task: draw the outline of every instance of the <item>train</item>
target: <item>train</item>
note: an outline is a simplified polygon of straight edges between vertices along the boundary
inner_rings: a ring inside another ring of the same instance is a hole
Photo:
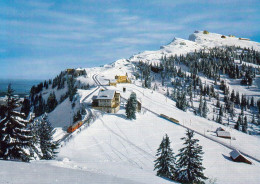
[[[161,117],[167,120],[177,124],[180,124],[179,121],[171,117],[166,116],[168,115],[160,114]]]
[[[67,132],[70,133],[74,132],[74,131],[83,125],[83,121],[79,121],[77,122],[72,125],[68,127]]]

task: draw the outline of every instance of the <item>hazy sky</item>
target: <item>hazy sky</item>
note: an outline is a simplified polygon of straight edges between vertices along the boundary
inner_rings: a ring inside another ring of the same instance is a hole
[[[0,78],[41,79],[47,79],[56,75],[62,70],[73,67],[87,67],[98,66],[109,63],[121,58],[128,58],[132,55],[145,50],[154,50],[170,42],[175,36],[187,39],[190,34],[197,30],[202,30],[206,29],[212,32],[216,32],[222,34],[232,34],[241,37],[248,37],[256,41],[260,41],[260,8],[259,0],[202,0],[198,1],[194,0],[127,0],[123,1],[105,0],[58,0],[54,1],[44,0],[40,1],[32,0],[0,0]]]

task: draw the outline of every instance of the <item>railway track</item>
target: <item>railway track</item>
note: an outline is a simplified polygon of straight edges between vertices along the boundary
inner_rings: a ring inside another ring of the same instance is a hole
[[[88,113],[87,112],[87,116],[83,121],[83,123],[81,127],[79,128],[84,127],[86,127],[84,126],[88,123],[89,124],[93,115],[92,111],[87,108],[84,109],[86,109]],[[68,133],[62,137],[62,138],[58,140],[58,143],[61,143],[67,140],[74,132],[70,133]],[[83,102],[88,98],[99,89],[101,85],[98,85],[96,89],[95,89],[85,97],[84,98],[82,101]],[[92,77],[92,79],[93,79],[95,83],[99,82],[96,78],[97,75],[95,73]]]
[[[206,135],[205,134],[193,129],[181,124],[178,125],[186,129],[193,131],[199,135],[210,140],[215,142],[223,146],[232,150],[236,149],[237,150],[244,155],[251,159],[260,163],[260,159],[257,158],[243,151],[242,151],[235,147],[227,144],[211,137]],[[162,118],[161,115],[151,110],[146,107],[142,106],[142,108],[151,113],[161,118]],[[108,89],[98,81],[97,76],[99,75],[95,75],[95,80],[93,80],[97,83],[96,84],[106,89]],[[125,100],[126,102],[127,100],[127,99],[121,96],[121,99]]]

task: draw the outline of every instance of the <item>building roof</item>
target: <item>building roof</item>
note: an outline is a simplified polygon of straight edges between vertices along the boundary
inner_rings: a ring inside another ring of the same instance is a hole
[[[219,131],[225,131],[222,127],[218,127],[216,130],[216,132]]]
[[[106,90],[102,91],[103,90],[99,91],[99,93],[96,99],[100,100],[101,99],[113,99],[113,98],[115,94],[115,90]]]
[[[224,131],[217,131],[217,136],[220,137],[231,137],[230,132]]]
[[[111,78],[110,83],[116,83],[117,81],[118,80],[112,79]]]
[[[230,156],[234,159],[235,159],[240,155],[242,154],[237,150],[232,150],[234,151],[230,152]]]

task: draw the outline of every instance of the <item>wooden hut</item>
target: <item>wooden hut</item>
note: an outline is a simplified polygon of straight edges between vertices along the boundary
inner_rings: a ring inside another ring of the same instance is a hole
[[[252,164],[252,162],[247,159],[237,150],[232,150],[234,151],[230,152],[230,157],[233,161],[238,162],[243,162],[248,164]]]
[[[217,131],[216,133],[218,137],[229,139],[231,139],[231,137],[230,132],[226,131]]]
[[[227,37],[224,35],[222,35],[221,38],[223,38],[223,39]]]
[[[203,34],[209,34],[209,33],[206,29],[205,31],[204,29]]]
[[[239,40],[243,40],[250,41],[250,39],[246,38],[239,38]]]

